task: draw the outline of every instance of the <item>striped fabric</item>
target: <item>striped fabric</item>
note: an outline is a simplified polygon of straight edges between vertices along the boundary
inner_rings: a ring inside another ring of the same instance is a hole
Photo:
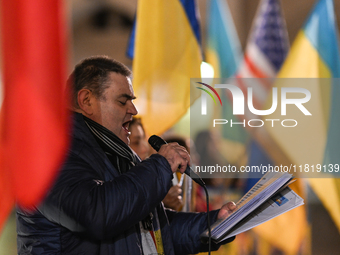
[[[282,64],[285,59],[289,49],[289,41],[285,21],[282,14],[280,2],[279,0],[262,0],[259,5],[256,16],[253,22],[252,31],[245,50],[244,58],[236,75],[236,78],[265,78],[263,79],[238,79],[238,85],[245,95],[247,94],[247,89],[250,85],[253,89],[253,102],[255,109],[262,109],[268,97],[268,92],[271,91],[272,85],[271,80],[266,78],[271,78],[275,77]],[[252,113],[246,112],[246,119],[257,118]]]
[[[129,146],[128,146],[121,140],[112,132],[103,126],[92,120],[84,116],[83,116],[85,123],[96,138],[99,139],[101,144],[107,148],[105,151],[106,153],[110,153],[112,158],[112,154],[116,154],[120,157],[122,157],[126,159],[126,160],[132,165],[126,168],[128,168],[132,166],[135,166],[139,161]],[[122,167],[118,162],[118,169],[120,173],[127,171],[127,169],[122,169]]]

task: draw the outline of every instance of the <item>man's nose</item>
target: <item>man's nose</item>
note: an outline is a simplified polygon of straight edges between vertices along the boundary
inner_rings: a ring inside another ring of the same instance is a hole
[[[132,101],[131,104],[129,108],[128,109],[128,113],[132,114],[133,115],[137,115],[138,111],[134,104],[133,103]]]

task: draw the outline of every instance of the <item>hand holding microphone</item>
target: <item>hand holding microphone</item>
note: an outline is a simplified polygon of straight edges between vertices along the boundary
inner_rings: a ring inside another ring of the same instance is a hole
[[[190,164],[190,157],[188,153],[183,147],[179,145],[174,143],[173,143],[162,145],[158,153],[166,158],[171,166],[172,171],[174,174],[177,170],[183,174],[186,168],[186,165]]]
[[[166,158],[171,166],[172,171],[173,173],[177,171],[178,168],[181,173],[187,174],[190,177],[197,183],[202,186],[206,186],[204,182],[195,172],[193,172],[189,166],[190,164],[190,157],[186,149],[178,144],[174,143],[167,144],[163,139],[156,135],[152,135],[148,141],[149,143],[158,153]]]

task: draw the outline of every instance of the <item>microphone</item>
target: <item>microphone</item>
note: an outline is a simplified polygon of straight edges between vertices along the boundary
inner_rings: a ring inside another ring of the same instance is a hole
[[[165,144],[167,144],[167,142],[160,137],[156,135],[152,135],[148,140],[149,143],[152,147],[154,149],[158,152],[161,146]],[[204,181],[202,180],[200,176],[193,171],[189,165],[187,165],[187,167],[185,171],[183,172],[191,178],[197,183],[201,186],[204,187],[205,185]]]

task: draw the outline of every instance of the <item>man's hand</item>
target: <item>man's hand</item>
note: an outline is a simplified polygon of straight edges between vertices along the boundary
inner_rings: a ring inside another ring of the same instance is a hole
[[[186,169],[188,164],[190,165],[190,156],[186,149],[182,146],[181,146],[177,143],[170,143],[162,145],[158,152],[158,153],[166,158],[170,165],[173,173],[174,173],[178,170],[182,173],[184,173],[185,169]]]
[[[236,204],[233,202],[228,202],[228,203],[222,206],[218,214],[218,219],[225,219],[236,210]]]

